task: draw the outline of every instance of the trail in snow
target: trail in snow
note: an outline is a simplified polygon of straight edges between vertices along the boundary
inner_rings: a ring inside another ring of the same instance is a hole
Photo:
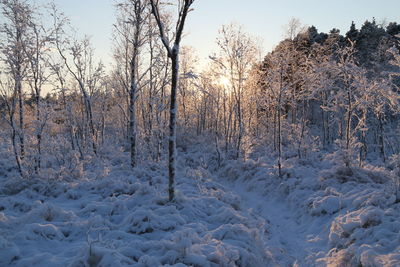
[[[321,253],[325,254],[327,249],[327,232],[323,230],[326,228],[326,224],[313,222],[310,218],[302,218],[300,214],[291,208],[288,202],[283,199],[279,199],[275,197],[265,196],[258,192],[252,191],[246,191],[246,186],[239,182],[235,184],[229,183],[225,184],[228,188],[241,197],[241,208],[263,218],[267,221],[266,242],[266,246],[272,255],[271,255],[279,266],[309,266],[310,263],[315,264],[315,257]]]

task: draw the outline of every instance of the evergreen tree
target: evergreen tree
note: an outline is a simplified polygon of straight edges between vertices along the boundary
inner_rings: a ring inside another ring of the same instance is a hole
[[[386,34],[385,30],[377,24],[374,18],[372,22],[367,20],[362,26],[360,30],[358,38],[356,40],[356,44],[357,56],[358,62],[366,67],[371,67],[376,59],[376,52],[378,48],[381,41]]]
[[[349,31],[348,31],[345,36],[347,40],[352,42],[357,41],[358,35],[359,37],[359,32],[355,25],[354,21],[352,21]]]
[[[395,22],[390,22],[386,28],[386,33],[392,36],[395,36],[399,34],[400,32],[400,25]]]

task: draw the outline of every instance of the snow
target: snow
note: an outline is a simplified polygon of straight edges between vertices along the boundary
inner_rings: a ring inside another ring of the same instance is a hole
[[[238,197],[231,192],[225,190],[223,186],[211,180],[197,181],[190,174],[186,177],[181,177],[177,187],[176,201],[172,203],[167,201],[166,190],[166,176],[161,167],[152,172],[151,169],[131,171],[125,166],[118,165],[111,168],[108,176],[103,178],[90,178],[84,177],[80,180],[66,181],[47,181],[38,179],[26,180],[1,178],[1,235],[0,244],[1,248],[0,266],[95,266],[227,266],[237,265],[246,266],[261,266],[264,261],[268,261],[263,239],[264,221],[238,209]],[[145,176],[151,176],[152,185],[149,185],[149,180]],[[88,177],[97,175],[86,173]]]
[[[129,154],[116,150],[106,157],[87,159],[78,176],[66,175],[60,179],[31,178],[23,180],[12,174],[15,170],[3,168],[4,175],[0,176],[0,266],[359,266],[400,266],[400,206],[394,194],[389,170],[368,165],[363,168],[352,167],[348,169],[322,154],[308,160],[289,159],[283,160],[283,178],[279,178],[273,157],[251,157],[245,161],[224,159],[218,169],[211,148],[214,144],[195,143],[189,144],[192,140],[180,141],[179,147],[175,202],[168,202],[166,163],[144,163],[138,168],[132,170],[129,165]],[[5,157],[1,161],[1,166],[7,166],[12,161]]]
[[[284,167],[285,178],[279,179],[272,159],[265,158],[257,161],[250,160],[240,164],[236,163],[228,164],[218,174],[228,179],[232,190],[242,197],[241,204],[268,222],[266,246],[279,266],[360,266],[399,266],[400,239],[399,228],[400,224],[395,216],[399,216],[400,206],[396,201],[391,185],[390,173],[382,168],[367,166],[363,169],[353,167],[349,170],[329,160],[316,160],[304,161],[289,159],[284,162]]]

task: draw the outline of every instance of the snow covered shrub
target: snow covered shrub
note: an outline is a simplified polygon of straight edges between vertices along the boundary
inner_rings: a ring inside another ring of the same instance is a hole
[[[257,139],[253,136],[249,134],[246,134],[243,138],[242,143],[242,147],[241,147],[243,158],[244,160],[258,158],[255,155],[258,143],[258,139]]]
[[[71,149],[65,138],[61,137],[57,137],[48,141],[48,144],[46,148],[47,153],[46,157],[44,161],[45,164],[41,170],[40,176],[44,178],[53,178],[63,180],[80,179],[84,177],[84,172],[83,163],[79,151]]]
[[[339,250],[333,249],[329,252],[330,256],[330,257],[327,261],[327,266],[334,267],[347,267],[362,266],[354,250]]]
[[[386,208],[382,209],[374,206],[366,206],[354,211],[339,215],[334,220],[331,225],[329,233],[329,245],[332,248],[328,254],[327,263],[331,266],[398,266],[400,258],[398,254],[399,244],[399,235],[400,225],[397,220],[398,212],[391,208]]]
[[[339,211],[341,208],[340,198],[339,197],[330,195],[331,196],[327,196],[317,197],[310,203],[311,213],[311,215],[323,215],[328,214],[330,215],[335,213]]]
[[[48,223],[53,222],[51,223],[58,222],[69,222],[77,217],[71,212],[55,206],[51,204],[45,204],[47,203],[42,204],[41,202],[35,202],[35,205],[33,205],[31,210],[19,219],[18,222],[25,223],[39,222]]]
[[[221,245],[218,249],[220,252],[217,258],[215,254],[214,262],[221,266],[262,266],[265,262],[265,252],[261,249],[263,246],[263,239],[261,233],[256,229],[250,229],[241,224],[234,224],[232,225],[223,225],[216,229],[206,236],[207,239],[216,240],[222,240]],[[254,250],[254,246],[258,247],[260,249]]]
[[[354,180],[354,176],[353,178],[354,173],[351,167],[341,166],[339,167],[335,167],[329,170],[327,170],[321,173],[321,176],[320,181],[325,183],[323,184],[328,184],[331,182],[328,180],[336,180],[341,183],[345,183]]]
[[[396,155],[392,155],[390,159],[390,163],[389,163],[392,170],[392,176],[391,174],[392,180],[394,193],[396,197],[396,202],[400,202],[400,155],[398,154],[394,154]]]
[[[370,166],[362,168],[353,166],[354,167],[349,167],[341,165],[335,166],[330,169],[321,171],[320,176],[320,182],[322,182],[322,186],[329,186],[330,182],[336,181],[342,184],[350,182],[354,182],[359,184],[362,183],[368,183],[383,184],[387,182],[387,178],[388,174],[384,169],[372,167]]]
[[[343,165],[347,167],[355,166],[354,162],[355,163],[357,156],[358,150],[362,144],[358,141],[356,137],[352,137],[349,141],[349,142],[348,146],[346,140],[342,140],[338,139],[334,141],[336,146],[335,152],[327,156],[327,159],[330,159],[334,164],[339,165]]]
[[[362,242],[364,237],[362,236],[366,234],[364,229],[377,226],[381,224],[383,220],[384,212],[379,208],[370,206],[342,215],[338,216],[332,224],[330,229],[329,240],[331,245],[337,247],[347,247],[353,244],[354,241]]]
[[[284,129],[285,135],[284,142],[283,144],[285,147],[284,155],[286,159],[293,157],[297,157],[302,159],[308,157],[309,153],[316,150],[320,146],[319,137],[313,136],[310,130],[306,125],[306,121],[301,123],[292,123],[287,125],[283,124],[287,129]]]
[[[36,240],[40,239],[49,240],[56,240],[60,241],[64,239],[64,236],[59,229],[59,228],[52,224],[47,224],[31,223],[33,224],[29,224],[24,227],[25,232],[25,236],[23,236],[25,239],[30,240]],[[22,235],[19,236],[22,237]]]
[[[29,187],[32,183],[32,181],[26,179],[22,179],[19,177],[15,178],[12,178],[7,180],[0,189],[0,193],[6,195],[15,195],[19,193]]]

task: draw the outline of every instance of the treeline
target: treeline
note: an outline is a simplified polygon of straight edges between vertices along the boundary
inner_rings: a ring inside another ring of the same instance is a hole
[[[399,25],[391,23],[385,27],[366,21],[359,30],[353,24],[344,37],[335,28],[328,34],[318,32],[314,26],[303,30],[295,23],[289,24],[289,36],[262,60],[256,40],[236,24],[222,26],[217,39],[218,50],[210,56],[209,64],[201,71],[194,49],[190,47],[180,47],[178,35],[184,7],[194,1],[180,1],[178,14],[174,13],[170,5],[155,5],[158,1],[136,0],[121,0],[115,5],[116,15],[113,37],[113,64],[106,68],[96,57],[89,38],[77,38],[68,18],[54,6],[38,7],[25,0],[2,0],[1,5],[3,17],[0,29],[1,89],[2,139],[8,140],[19,172],[22,176],[69,177],[80,177],[87,161],[103,157],[115,149],[129,152],[130,160],[126,163],[135,167],[150,161],[158,162],[175,156],[173,140],[177,138],[179,148],[185,149],[184,140],[204,135],[213,145],[217,168],[226,159],[248,159],[257,146],[266,146],[276,153],[279,175],[286,157],[306,158],[315,150],[335,151],[345,165],[360,164],[375,153],[385,160],[391,155],[399,153],[400,144],[397,140],[399,52]]]
[[[365,22],[358,31],[353,21],[348,32],[343,37],[338,29],[332,29],[329,34],[319,33],[313,25],[295,35],[282,41],[264,60],[260,66],[257,79],[259,86],[258,108],[260,117],[272,127],[267,127],[268,136],[273,138],[274,147],[281,156],[282,142],[293,151],[297,149],[297,156],[301,158],[314,148],[336,149],[347,166],[356,160],[361,166],[370,152],[376,152],[384,162],[390,154],[399,154],[398,131],[398,90],[400,25],[394,22],[388,24],[386,28],[377,24],[375,20]],[[291,23],[292,28],[297,26]]]

